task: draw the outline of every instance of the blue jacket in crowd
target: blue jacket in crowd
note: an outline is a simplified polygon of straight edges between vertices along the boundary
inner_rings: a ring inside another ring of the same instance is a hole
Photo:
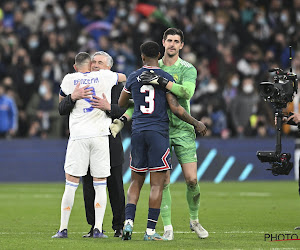
[[[9,97],[5,95],[1,95],[3,96],[0,96],[0,132],[7,132],[11,129],[16,129],[17,127],[17,120],[18,114],[16,106],[13,100]]]

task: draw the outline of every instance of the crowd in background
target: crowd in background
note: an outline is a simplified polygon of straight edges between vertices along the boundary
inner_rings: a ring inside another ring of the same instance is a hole
[[[60,117],[57,109],[60,84],[65,74],[73,72],[74,56],[81,51],[92,53],[101,50],[108,52],[114,59],[113,71],[121,72],[128,75],[142,65],[139,53],[139,47],[145,40],[153,40],[161,44],[163,32],[169,27],[181,28],[185,35],[185,45],[180,56],[194,65],[198,72],[195,94],[191,101],[191,113],[195,118],[204,122],[208,128],[208,135],[223,138],[249,136],[267,137],[275,135],[273,107],[261,98],[258,92],[258,86],[261,81],[272,81],[272,76],[267,69],[278,67],[288,71],[290,66],[289,45],[293,47],[293,57],[292,64],[293,72],[300,75],[300,51],[297,47],[300,36],[300,0],[287,1],[279,0],[155,0],[148,1],[102,0],[20,0],[10,1],[2,0],[0,4],[0,84],[6,91],[0,91],[0,135],[19,137],[28,137],[57,138],[68,137],[68,128],[67,117]],[[294,103],[290,103],[289,110],[298,110],[299,103],[297,94]],[[1,104],[1,100],[4,96],[13,101],[14,105]],[[3,124],[4,119],[14,117],[14,126]],[[290,134],[294,132],[290,129],[284,129],[285,133]]]

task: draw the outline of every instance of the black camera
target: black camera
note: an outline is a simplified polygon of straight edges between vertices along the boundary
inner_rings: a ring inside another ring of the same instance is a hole
[[[295,92],[297,93],[298,84],[297,81],[297,75],[296,75],[291,72],[284,73],[282,69],[276,68],[274,69],[269,70],[269,72],[275,72],[274,81],[274,83],[270,82],[261,82],[258,89],[260,94],[264,99],[264,100],[272,103],[275,107],[276,108],[284,108],[288,105],[286,104],[293,101],[293,97]]]
[[[291,154],[289,153],[283,153],[277,154],[276,152],[272,151],[258,151],[257,154],[258,159],[262,162],[267,162],[272,163],[272,168],[266,170],[270,170],[274,176],[281,175],[288,175],[293,167],[293,163],[291,162],[289,162],[291,158]]]
[[[291,157],[291,153],[281,153],[281,134],[282,120],[283,116],[282,109],[286,107],[288,103],[293,101],[294,93],[297,93],[298,86],[298,82],[297,75],[293,74],[291,67],[289,72],[285,73],[282,69],[276,68],[268,71],[271,72],[275,72],[274,79],[274,83],[268,82],[264,82],[260,83],[259,88],[260,95],[265,99],[263,100],[270,102],[274,106],[275,110],[275,117],[277,118],[276,131],[276,151],[258,151],[256,154],[258,158],[261,162],[267,162],[271,164],[271,168],[267,169],[271,171],[273,175],[288,175],[293,167],[293,163],[290,161]],[[290,54],[291,52],[291,46],[290,48]]]

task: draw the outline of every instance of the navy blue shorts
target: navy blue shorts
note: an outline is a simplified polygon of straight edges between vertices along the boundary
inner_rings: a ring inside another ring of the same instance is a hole
[[[146,172],[148,171],[153,172],[167,170],[172,169],[169,145],[169,137],[162,134],[158,132],[152,131],[141,131],[143,132],[133,134],[131,140],[131,160],[130,167],[133,171],[138,172]]]

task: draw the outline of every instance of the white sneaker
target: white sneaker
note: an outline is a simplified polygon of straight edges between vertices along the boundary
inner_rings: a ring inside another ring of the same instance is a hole
[[[167,240],[174,240],[174,235],[173,230],[166,230],[163,235],[163,237]]]
[[[207,231],[203,228],[199,222],[195,221],[191,222],[190,223],[190,229],[196,233],[199,238],[203,239],[208,237],[209,235]]]

